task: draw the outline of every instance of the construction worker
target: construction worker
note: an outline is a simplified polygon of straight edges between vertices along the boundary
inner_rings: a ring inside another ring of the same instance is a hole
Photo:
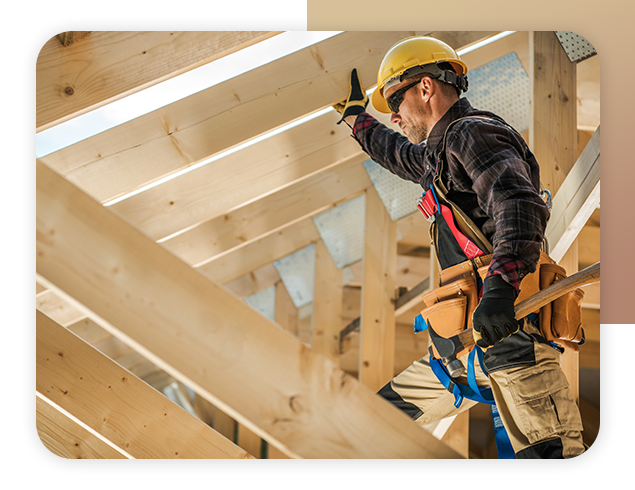
[[[516,458],[571,458],[584,452],[581,416],[559,362],[562,350],[544,339],[535,321],[528,318],[518,321],[514,318],[514,305],[523,278],[536,270],[549,211],[541,196],[538,163],[520,135],[495,114],[475,109],[461,93],[467,90],[467,66],[450,46],[431,37],[412,37],[400,41],[388,51],[379,68],[377,89],[372,93],[372,105],[379,112],[389,114],[391,123],[399,126],[403,134],[387,127],[365,111],[369,100],[354,69],[351,74],[349,95],[345,101],[335,106],[363,149],[374,161],[401,178],[417,183],[427,192],[437,176],[447,192],[447,198],[467,215],[494,249],[485,277],[479,282],[481,298],[471,316],[471,323],[482,338],[476,343],[485,350],[482,360],[474,359],[478,388],[490,389]],[[380,390],[379,394],[405,412],[422,426],[464,411],[475,405],[478,401],[459,397],[444,386],[431,367],[433,359],[428,355],[414,363]],[[435,242],[435,249],[443,271],[447,246]],[[444,166],[441,175],[436,175],[441,161]],[[456,383],[466,383],[464,375]],[[434,324],[436,331],[444,326]],[[461,359],[468,363],[467,353]]]

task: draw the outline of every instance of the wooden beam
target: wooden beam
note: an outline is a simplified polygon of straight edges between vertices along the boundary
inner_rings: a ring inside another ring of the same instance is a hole
[[[557,262],[561,259],[568,248],[578,235],[600,202],[600,128],[598,128],[562,184],[554,195],[553,202],[552,215],[547,225],[546,235],[550,245],[550,254]]]
[[[421,297],[423,293],[430,289],[430,282],[429,277],[399,297],[395,302],[395,316],[398,316],[419,304],[423,307]]]
[[[255,241],[228,254],[223,255],[202,265],[198,269],[219,283],[226,283],[242,276],[256,269],[260,268],[296,251],[318,241],[320,237],[311,217],[297,222],[283,229]]]
[[[136,458],[245,458],[246,454],[195,417],[191,415],[44,314],[36,310],[36,390],[118,447]]]
[[[47,290],[36,295],[36,307],[49,316],[53,318],[59,323],[65,326],[73,324],[87,317],[86,314],[62,299],[52,291]]]
[[[174,32],[162,31],[146,32],[122,31],[118,32],[98,31],[93,33],[70,32],[62,33],[45,44],[39,54],[36,67],[36,131],[42,131],[60,123],[227,55],[255,43],[273,36],[277,32],[219,32]],[[84,39],[81,43],[73,43],[78,39]]]
[[[237,209],[232,212],[204,222],[199,225],[163,242],[162,245],[185,261],[194,266],[199,266],[225,253],[243,246],[288,226],[331,208],[339,202],[350,198],[373,185],[362,163],[366,156],[359,155],[303,180],[276,193]]]
[[[573,395],[576,402],[579,400],[579,353],[570,349],[566,349],[561,358],[561,366],[568,380]],[[578,271],[578,264],[577,241],[576,239],[568,249],[564,256],[559,263],[566,271],[568,276],[573,274]]]
[[[387,49],[400,39],[411,34],[406,32],[345,32],[226,81],[44,157],[46,163],[101,201],[121,196],[140,187],[319,109],[329,106],[347,94],[351,67],[356,66],[366,85],[371,86],[376,82],[376,69]],[[267,117],[253,117],[264,113]]]
[[[92,33],[89,31],[66,31],[68,32],[63,32],[57,35],[57,38],[61,44],[65,47],[69,46],[72,44],[89,36]]]
[[[469,411],[464,411],[456,416],[441,438],[441,440],[449,445],[466,458],[469,456]]]
[[[74,299],[101,319],[101,325],[236,420],[290,456],[313,458],[455,458],[459,455],[415,424],[409,417],[283,331],[231,294],[199,273],[39,161],[36,165],[36,244],[38,280]],[[64,362],[57,349],[48,358]],[[56,397],[63,397],[62,391],[56,390]],[[115,384],[121,389],[125,382]]]
[[[313,351],[326,357],[339,366],[340,342],[340,332],[342,320],[342,303],[343,297],[342,270],[337,268],[323,241],[319,240],[316,245],[315,281],[313,307],[312,339],[311,346]]]
[[[340,115],[334,111],[302,124],[133,196],[115,204],[111,207],[157,241],[206,220],[228,213],[245,204],[274,193],[304,178],[357,155],[363,155],[361,147],[350,135],[350,129],[344,125],[336,125]]]
[[[577,247],[570,247],[586,220],[574,231],[572,240],[561,241],[562,234],[555,236],[550,233],[549,226],[561,219],[564,209],[555,207],[555,201],[561,194],[563,181],[572,174],[571,170],[576,162],[577,146],[576,67],[569,60],[555,33],[551,31],[539,32],[531,31],[530,36],[530,85],[532,122],[529,129],[530,146],[540,165],[540,174],[542,185],[554,195],[554,206],[546,234],[550,246],[549,255],[558,262],[571,274],[577,271],[578,264]],[[573,396],[577,401],[579,393],[579,357],[577,352],[566,349],[561,360],[562,369],[568,380]]]
[[[361,382],[376,392],[392,379],[394,367],[395,316],[394,304],[397,244],[397,223],[392,221],[375,188],[371,186],[366,193],[366,203],[365,242],[363,264],[363,277],[360,334],[360,359],[359,378]]]
[[[401,39],[416,34],[428,34],[430,31],[362,32],[342,33],[226,81],[44,157],[46,163],[99,200],[103,201],[124,195],[145,185],[320,109],[327,107],[344,98],[349,90],[350,69],[355,66],[366,89],[375,85],[377,68],[388,49]],[[438,33],[451,43],[478,40],[484,33]]]
[[[227,289],[231,291],[239,297],[243,299],[267,288],[276,285],[281,279],[274,265],[271,263],[250,272],[224,285]]]
[[[57,456],[68,459],[128,459],[128,455],[99,437],[76,421],[54,408],[48,399],[38,394],[36,398],[36,428],[41,441],[47,449]]]
[[[418,306],[423,310],[423,304],[421,298],[422,294],[430,289],[430,282],[429,278],[423,279],[423,281],[401,295],[394,301],[395,317],[399,316]],[[355,317],[353,320],[348,322],[340,332],[339,338],[340,352],[343,352],[343,344],[346,336],[354,332],[358,332],[361,324],[361,317]]]
[[[275,321],[284,329],[296,337],[299,335],[299,311],[295,306],[283,282],[281,280],[276,283],[275,308]]]
[[[541,167],[541,179],[543,186],[555,196],[562,183],[575,163],[577,143],[576,102],[576,66],[570,62],[555,33],[551,31],[531,31],[530,36],[530,94],[531,100],[529,145]]]

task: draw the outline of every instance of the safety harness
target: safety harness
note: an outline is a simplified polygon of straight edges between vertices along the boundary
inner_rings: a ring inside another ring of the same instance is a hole
[[[453,121],[446,129],[436,163],[435,175],[432,186],[417,200],[417,207],[431,224],[431,235],[441,270],[492,252],[493,247],[472,220],[446,197],[448,192],[441,179],[445,155],[445,146],[448,129],[464,117]],[[496,444],[499,459],[515,459],[515,454],[499,413],[491,389],[483,389],[477,386],[475,370],[475,359],[478,354],[479,364],[485,375],[490,376],[484,367],[483,352],[477,345],[468,355],[467,372],[467,385],[456,382],[449,374],[442,360],[434,358],[432,348],[430,348],[430,365],[437,378],[448,391],[454,395],[456,409],[460,406],[464,398],[490,405]],[[415,318],[415,334],[429,327],[421,314]],[[482,282],[477,274],[479,300],[482,295]],[[489,116],[475,115],[470,117],[493,119]]]

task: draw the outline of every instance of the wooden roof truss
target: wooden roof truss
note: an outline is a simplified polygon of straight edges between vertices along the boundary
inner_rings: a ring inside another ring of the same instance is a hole
[[[373,393],[394,375],[427,352],[427,336],[412,333],[412,321],[421,307],[418,297],[433,284],[436,272],[425,220],[412,213],[393,222],[363,164],[367,158],[333,110],[248,145],[243,144],[333,105],[347,93],[350,69],[356,67],[366,88],[374,87],[376,69],[389,46],[411,34],[430,34],[460,49],[492,36],[493,32],[425,32],[344,32],[37,159],[37,373],[36,406],[39,436],[50,450],[65,457],[145,458],[428,458],[487,457],[492,447],[479,448],[469,441],[469,424],[478,411],[423,428]],[[515,52],[530,80],[529,128],[524,133],[542,165],[543,183],[554,192],[553,212],[548,231],[552,251],[571,271],[599,260],[599,73],[594,57],[575,65],[567,59],[554,32],[519,32],[462,55],[471,70]],[[51,39],[41,50],[37,68],[37,132],[41,131],[279,34],[275,32],[66,32]],[[313,218],[361,195],[365,203],[363,260],[338,269]],[[311,244],[316,248],[313,295],[310,310],[298,308],[274,263]],[[583,315],[589,344],[579,355],[568,353],[564,364],[577,394],[580,367],[599,370],[599,287],[589,287]],[[270,319],[250,307],[244,299],[267,288],[275,292],[275,310]],[[598,409],[582,399],[584,423],[597,434]]]

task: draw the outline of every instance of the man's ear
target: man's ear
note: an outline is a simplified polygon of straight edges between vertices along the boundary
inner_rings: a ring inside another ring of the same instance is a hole
[[[420,84],[421,96],[425,102],[429,101],[434,92],[435,87],[433,81],[430,77],[425,76],[421,79]]]

